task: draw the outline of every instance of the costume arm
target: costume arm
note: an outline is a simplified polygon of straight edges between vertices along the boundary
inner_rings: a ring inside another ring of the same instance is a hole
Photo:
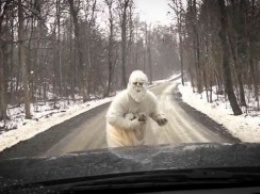
[[[158,100],[154,94],[152,93],[150,93],[151,104],[150,107],[151,105],[151,110],[150,117],[155,121],[159,124],[158,125],[162,126],[166,124],[167,122],[166,116],[160,109],[158,104]]]

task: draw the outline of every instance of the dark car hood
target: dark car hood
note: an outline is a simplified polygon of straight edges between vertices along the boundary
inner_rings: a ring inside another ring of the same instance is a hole
[[[245,143],[235,144],[211,144],[186,144],[175,146],[170,145],[158,146],[143,146],[130,148],[130,147],[111,149],[102,149],[83,152],[79,152],[71,153],[67,155],[59,157],[43,158],[19,158],[0,161],[0,181],[15,180],[25,182],[32,182],[59,179],[78,177],[92,176],[109,174],[159,170],[176,169],[212,168],[219,167],[227,167],[260,166],[260,144],[254,144]]]

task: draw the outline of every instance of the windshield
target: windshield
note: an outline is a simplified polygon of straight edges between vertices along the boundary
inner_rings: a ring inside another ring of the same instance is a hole
[[[241,147],[231,147],[244,143],[257,145],[260,141],[260,105],[259,101],[260,67],[260,0],[254,0],[117,0],[69,0],[53,1],[9,0],[0,2],[0,141],[0,177],[8,177],[19,172],[19,177],[25,177],[24,170],[31,179],[36,179],[34,168],[38,165],[37,170],[56,172],[62,165],[64,178],[70,162],[82,166],[81,171],[76,176],[129,172],[184,167],[229,167],[242,165],[250,167],[257,164],[252,162],[234,162],[235,153],[250,157],[255,156]],[[225,147],[225,154],[217,159],[212,154],[220,153],[221,146]],[[190,154],[198,148],[197,159],[193,160]],[[104,171],[94,171],[93,164],[99,165]],[[133,167],[136,163],[142,165]],[[59,163],[57,159],[64,159]],[[128,165],[122,163],[128,161]]]

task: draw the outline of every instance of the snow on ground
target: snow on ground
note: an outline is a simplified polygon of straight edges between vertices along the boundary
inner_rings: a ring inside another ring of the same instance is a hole
[[[48,102],[39,102],[36,104],[31,104],[31,108],[32,120],[25,119],[24,105],[17,107],[9,107],[7,113],[10,119],[9,121],[4,122],[0,120],[0,152],[22,141],[27,140],[33,137],[38,134],[47,130],[52,127],[93,108],[108,102],[112,101],[113,97],[104,99],[89,101],[91,102],[82,103],[82,97],[76,97],[76,100],[71,100],[68,102],[67,100],[63,100]],[[172,80],[180,76],[178,72],[165,80],[155,81],[150,87],[159,83]],[[55,97],[52,93],[47,93],[48,99]]]
[[[252,109],[248,112],[238,116],[234,116],[228,100],[225,99],[224,96],[218,96],[213,93],[213,103],[208,103],[206,99],[206,93],[199,94],[193,93],[192,88],[190,82],[186,82],[184,87],[179,83],[179,89],[182,95],[182,100],[199,111],[207,115],[218,123],[221,124],[229,130],[231,134],[239,139],[244,142],[260,142],[260,111],[256,111],[256,102],[253,109]],[[254,99],[251,99],[251,106]],[[180,83],[180,79],[176,82]]]
[[[57,102],[55,109],[49,104],[38,107],[37,113],[35,106],[30,106],[32,107],[33,119],[29,120],[24,119],[24,113],[20,113],[24,108],[15,108],[10,110],[10,114],[11,120],[10,125],[13,125],[15,127],[8,131],[2,131],[0,135],[0,152],[7,148],[8,148],[22,141],[29,139],[42,132],[52,127],[65,121],[82,113],[92,109],[98,106],[106,103],[111,101],[113,97],[97,100],[93,100],[85,103],[79,102],[68,105],[65,101]]]
[[[94,100],[82,104],[82,98],[77,98],[77,100],[70,100],[70,103],[66,100],[56,101],[58,102],[39,103],[36,105],[31,104],[31,112],[34,117],[30,120],[26,120],[23,106],[14,108],[10,106],[7,113],[11,120],[6,123],[0,122],[0,152],[20,142],[31,138],[40,133],[45,131],[54,126],[91,109],[108,102],[112,101],[113,97],[105,98],[106,99]],[[223,125],[236,137],[246,142],[260,142],[260,111],[252,112],[238,116],[233,116],[228,102],[222,97],[217,100],[216,95],[213,96],[214,103],[207,103],[205,93],[203,93],[203,99],[201,99],[201,95],[193,93],[189,82],[186,82],[186,86],[179,85],[179,89],[182,94],[184,102],[188,103],[191,106],[207,115],[217,122]],[[166,81],[170,81],[179,77],[181,75],[178,73],[164,80],[154,81],[152,86]],[[174,82],[180,83],[180,80]],[[4,129],[3,124],[6,128]]]

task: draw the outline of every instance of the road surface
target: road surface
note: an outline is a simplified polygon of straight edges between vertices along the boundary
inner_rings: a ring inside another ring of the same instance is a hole
[[[223,143],[237,143],[239,140],[231,136],[226,129],[216,123],[205,115],[200,113],[183,102],[178,94],[177,83],[167,82],[152,87],[151,91],[155,93],[158,97],[161,109],[165,112],[168,119],[167,125],[160,127],[153,121],[150,118],[150,121],[146,136],[146,144],[149,145],[165,144],[178,145],[184,143],[202,143],[206,142]],[[18,144],[0,153],[0,158],[34,157],[59,156],[67,153],[93,149],[106,148],[105,117],[109,103],[96,109],[78,116],[52,128],[43,133],[38,135],[30,140]]]
[[[150,119],[150,126],[148,126],[146,137],[146,144],[152,145],[161,144],[173,144],[188,143],[207,142],[228,143],[233,140],[215,130],[210,129],[217,126],[206,126],[202,124],[187,112],[179,104],[178,98],[174,99],[177,96],[172,93],[177,90],[177,83],[166,83],[154,87],[150,90],[157,95],[160,101],[160,106],[167,116],[169,122],[165,127],[160,127]],[[60,141],[44,154],[47,156],[54,156],[58,154],[64,154],[70,152],[92,149],[105,148],[107,147],[106,141],[105,124],[105,115],[107,111],[107,107],[95,117],[85,122],[71,133]]]

